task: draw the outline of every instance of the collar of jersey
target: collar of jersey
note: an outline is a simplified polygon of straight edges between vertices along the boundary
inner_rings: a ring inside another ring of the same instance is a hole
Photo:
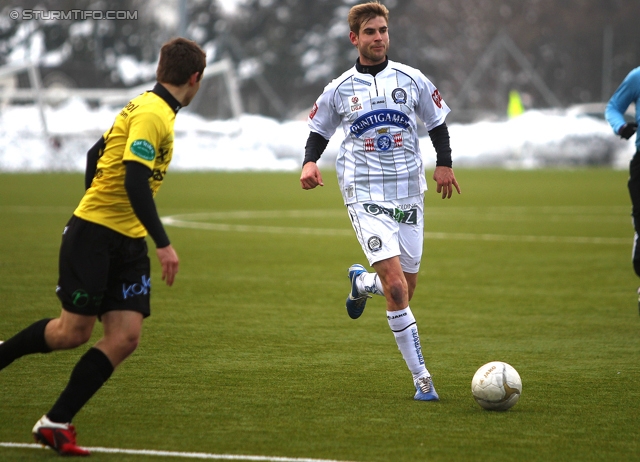
[[[178,100],[172,96],[170,92],[163,86],[159,83],[157,83],[151,91],[163,99],[172,109],[176,114],[182,106]]]
[[[369,74],[375,77],[376,75],[387,67],[389,61],[387,56],[385,57],[385,61],[379,64],[372,66],[363,66],[360,62],[359,58],[357,59],[356,64],[356,70],[361,73],[365,74]]]

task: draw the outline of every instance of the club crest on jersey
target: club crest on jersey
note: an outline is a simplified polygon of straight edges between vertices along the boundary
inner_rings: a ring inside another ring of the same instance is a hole
[[[362,100],[359,96],[355,95],[348,97],[349,104],[350,110],[351,113],[361,111],[363,110]]]
[[[406,104],[407,102],[407,94],[405,90],[401,88],[397,88],[392,91],[391,95],[393,100],[396,104]]]
[[[402,132],[392,134],[388,128],[383,128],[376,130],[377,135],[373,138],[364,138],[364,146],[365,152],[371,152],[376,151],[381,152],[385,152],[395,148],[403,146],[403,139]]]
[[[350,127],[350,133],[359,138],[368,131],[383,126],[395,126],[404,130],[411,131],[410,118],[401,111],[389,109],[379,109],[377,110],[371,111],[357,118]]]

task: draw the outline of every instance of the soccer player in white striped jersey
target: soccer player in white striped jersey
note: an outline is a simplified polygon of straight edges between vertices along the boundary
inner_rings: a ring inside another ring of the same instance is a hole
[[[425,124],[437,154],[436,166],[433,178],[443,199],[451,197],[454,189],[461,192],[453,171],[448,130],[444,119],[450,110],[433,84],[418,70],[388,59],[389,36],[387,7],[376,1],[354,6],[349,12],[350,40],[359,53],[355,66],[330,83],[314,104],[308,119],[310,133],[307,143],[300,182],[304,190],[324,185],[320,171],[316,164],[339,125],[345,134],[336,162],[339,185],[355,232],[369,263],[375,271],[370,273],[361,265],[353,264],[347,272],[352,286],[346,302],[347,312],[352,319],[359,318],[372,295],[385,296],[388,322],[404,359],[413,377],[416,400],[439,401],[430,372],[426,368],[415,318],[409,304],[416,287],[422,252],[424,232],[423,210],[424,194],[427,186],[417,132],[418,117]]]

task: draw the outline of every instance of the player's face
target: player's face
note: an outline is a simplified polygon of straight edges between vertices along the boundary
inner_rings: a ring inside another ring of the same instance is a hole
[[[387,23],[384,17],[378,16],[362,24],[358,36],[354,32],[350,32],[350,39],[353,45],[357,47],[361,64],[369,66],[379,64],[385,60],[389,46],[389,36]]]

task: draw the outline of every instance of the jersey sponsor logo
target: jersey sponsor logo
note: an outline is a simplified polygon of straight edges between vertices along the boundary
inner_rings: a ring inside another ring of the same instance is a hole
[[[360,96],[354,95],[348,97],[350,110],[351,113],[361,111],[363,110],[363,107]]]
[[[141,158],[145,160],[150,161],[154,159],[156,154],[154,146],[146,140],[140,139],[132,142],[130,149],[132,153]]]
[[[401,132],[399,133],[391,134],[388,128],[384,128],[377,130],[378,135],[373,138],[364,138],[364,148],[365,152],[372,152],[374,151],[385,152],[391,149],[403,146],[403,136]]]
[[[432,94],[431,96],[434,103],[438,108],[442,109],[442,103],[443,99],[438,90],[436,89]]]
[[[368,247],[371,252],[375,252],[381,250],[382,248],[382,242],[380,237],[378,236],[373,236],[368,239],[367,244]]]
[[[311,110],[309,115],[309,119],[313,119],[315,116],[318,110],[318,106],[315,102]]]
[[[162,182],[167,172],[167,169],[154,169],[152,173],[152,177],[155,181],[159,181]]]
[[[129,112],[132,112],[140,106],[135,104],[131,101],[128,102],[128,103],[123,109]]]
[[[371,86],[371,83],[362,79],[356,78],[355,76],[354,81],[368,86]]]
[[[379,109],[367,113],[357,118],[350,127],[350,132],[358,138],[362,136],[365,132],[378,127],[392,125],[400,128],[404,130],[410,130],[410,120],[408,116],[400,111],[389,109]]]
[[[407,94],[405,90],[401,88],[397,88],[392,91],[391,95],[393,100],[396,104],[406,104],[407,100]]]
[[[129,101],[129,102],[122,110],[119,115],[124,118],[128,118],[129,114],[139,107],[140,106],[135,104],[131,101]]]
[[[379,97],[371,98],[370,102],[372,110],[386,108],[386,97],[383,96]]]

